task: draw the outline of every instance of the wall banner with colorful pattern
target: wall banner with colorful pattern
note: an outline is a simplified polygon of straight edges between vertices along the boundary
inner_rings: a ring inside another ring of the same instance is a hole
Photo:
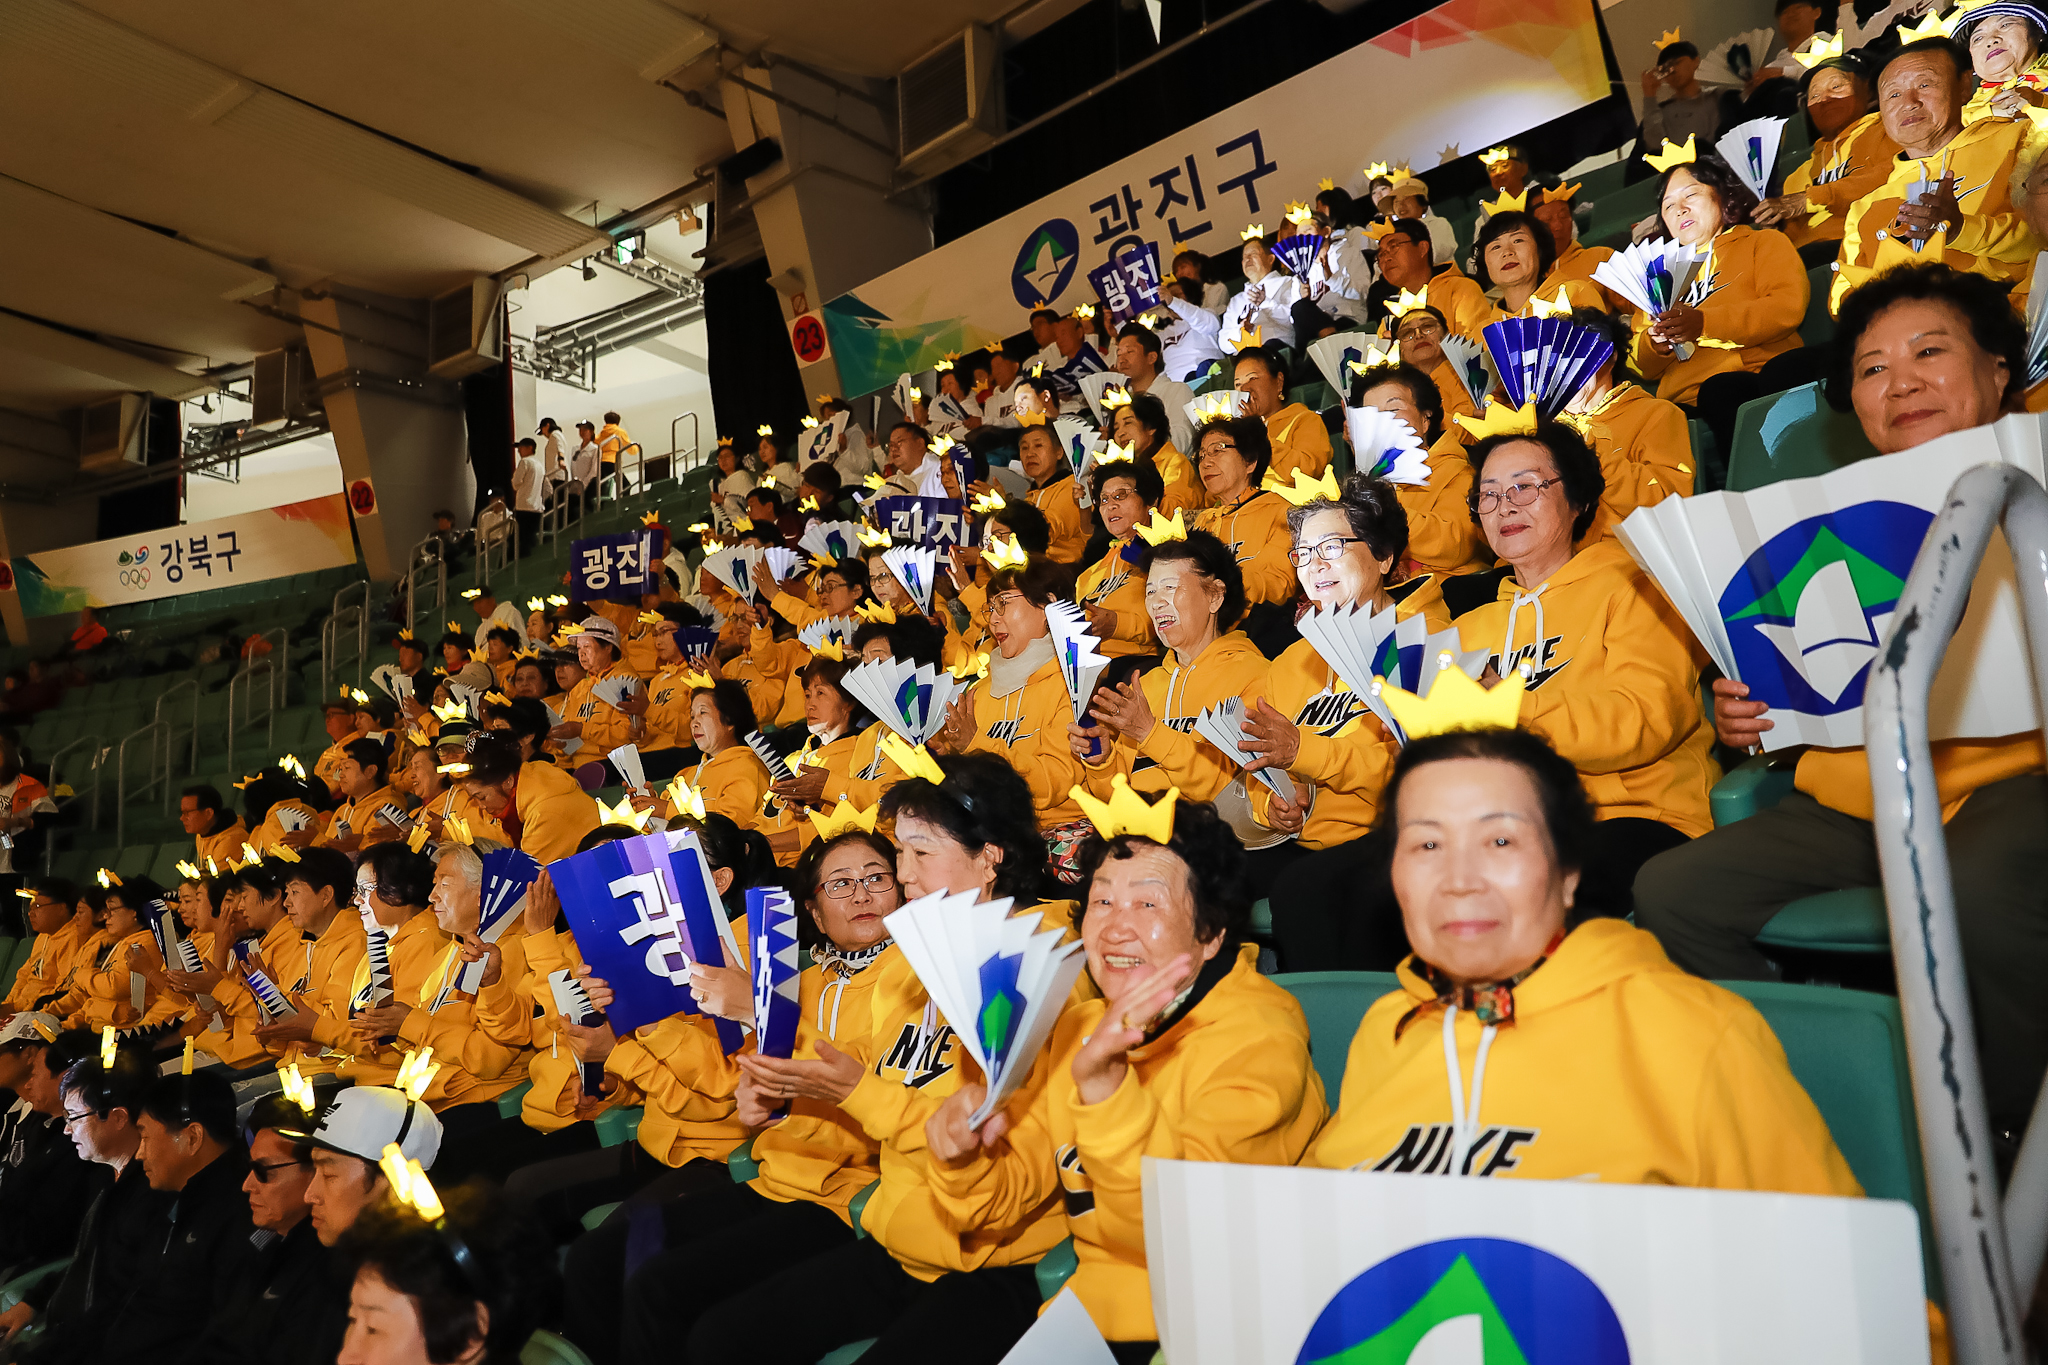
[[[1168,268],[1177,242],[1213,254],[1235,252],[1247,225],[1279,231],[1288,201],[1310,201],[1324,176],[1357,196],[1365,189],[1364,167],[1377,160],[1425,170],[1581,108],[1609,93],[1592,0],[1532,0],[1505,6],[1489,0],[1448,0],[1445,4],[828,302],[823,311],[846,394],[861,395],[886,389],[900,373],[924,371],[949,353],[965,353],[1025,329],[1028,310],[1039,301],[1062,310],[1094,298],[1090,274],[1123,253],[1150,243]]]

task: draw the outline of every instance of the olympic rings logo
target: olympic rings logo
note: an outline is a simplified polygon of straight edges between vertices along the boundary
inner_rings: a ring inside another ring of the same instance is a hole
[[[123,586],[140,589],[148,586],[152,577],[152,570],[142,567],[121,569],[118,579]]]

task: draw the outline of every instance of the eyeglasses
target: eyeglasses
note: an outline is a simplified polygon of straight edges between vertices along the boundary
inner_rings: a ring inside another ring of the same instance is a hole
[[[67,1131],[75,1124],[96,1116],[91,1110],[78,1113],[72,1113],[67,1110],[62,1117],[62,1128]]]
[[[1480,492],[1475,499],[1474,508],[1481,514],[1490,513],[1496,509],[1500,498],[1505,497],[1510,504],[1517,507],[1526,507],[1535,501],[1543,489],[1560,482],[1558,477],[1534,483],[1513,483],[1496,492],[1492,490]]]
[[[856,886],[863,888],[872,895],[889,890],[895,886],[896,880],[892,873],[878,872],[859,878],[835,878],[821,883],[821,890],[829,899],[846,899],[852,895]]]
[[[1296,568],[1305,567],[1313,558],[1327,563],[1336,561],[1341,558],[1346,547],[1353,544],[1365,543],[1361,538],[1349,537],[1328,537],[1311,546],[1297,546],[1288,551],[1289,560]]]
[[[260,1183],[268,1184],[272,1177],[272,1173],[281,1169],[300,1167],[305,1164],[293,1159],[268,1163],[251,1162],[250,1169]]]
[[[1238,449],[1234,442],[1228,441],[1217,441],[1202,447],[1197,459],[1203,459],[1226,452],[1236,454]]]
[[[1397,329],[1397,340],[1406,340],[1427,335],[1442,336],[1444,330],[1442,325],[1433,318],[1426,317],[1423,321]]]

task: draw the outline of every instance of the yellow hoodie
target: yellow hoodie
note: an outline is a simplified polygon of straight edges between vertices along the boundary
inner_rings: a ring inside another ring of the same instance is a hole
[[[1076,485],[1070,473],[1062,472],[1045,484],[1033,487],[1025,498],[1044,514],[1051,528],[1051,540],[1047,555],[1056,562],[1069,564],[1079,562],[1091,534],[1091,517],[1082,511],[1075,499]]]
[[[1682,408],[1626,382],[1610,390],[1600,403],[1586,413],[1569,416],[1567,420],[1582,433],[1600,461],[1605,486],[1594,521],[1580,543],[1589,544],[1612,537],[1614,527],[1639,507],[1654,505],[1669,496],[1690,496],[1694,486],[1688,421]]]
[[[1187,800],[1211,801],[1242,773],[1234,761],[1193,731],[1199,713],[1228,697],[1249,695],[1272,666],[1244,634],[1234,629],[1213,641],[1190,663],[1183,665],[1177,653],[1169,650],[1164,664],[1146,672],[1140,682],[1155,723],[1140,743],[1120,736],[1097,764],[1085,765],[1089,792],[1107,800],[1115,774],[1126,773],[1135,790],[1159,794],[1176,785]]]
[[[929,1179],[925,1123],[962,1082],[959,1064],[965,1053],[898,948],[892,946],[863,974],[873,976],[868,1039],[855,1049],[866,1071],[840,1108],[880,1145],[879,1182],[863,1210],[861,1227],[891,1252],[908,1274],[928,1283],[948,1272],[1035,1262],[1068,1234],[1058,1199],[1051,1195],[1007,1224],[985,1223],[969,1231],[956,1230],[943,1215]],[[1027,1108],[1046,1083],[1050,1051],[1041,1052],[1015,1103]],[[1070,928],[1075,906],[1072,901],[1042,903],[1019,912]],[[1081,998],[1087,978],[1083,975],[1073,998]]]
[[[1167,441],[1162,441],[1151,456],[1162,480],[1164,493],[1157,508],[1162,516],[1171,519],[1175,511],[1181,511],[1187,521],[1192,521],[1194,514],[1207,505],[1208,496],[1189,458]]]
[[[1756,372],[1773,357],[1803,344],[1798,332],[1808,306],[1810,290],[1806,269],[1791,241],[1783,233],[1744,226],[1727,227],[1711,241],[1710,256],[1687,297],[1704,317],[1702,339],[1688,359],[1658,353],[1648,339],[1649,316],[1639,312],[1634,315],[1633,364],[1647,380],[1656,381],[1657,397],[1679,404],[1693,404],[1703,381],[1717,374],[1738,371]]]
[[[754,1141],[752,1152],[760,1170],[751,1185],[759,1194],[778,1202],[808,1201],[826,1206],[850,1224],[851,1199],[879,1178],[879,1145],[843,1109],[822,1101],[798,1097],[789,1102],[789,1114],[764,1129]],[[804,969],[799,981],[802,1014],[793,1058],[816,1058],[818,1041],[825,1040],[842,1052],[858,1053],[867,1047],[879,958],[847,976],[819,965]]]
[[[1785,196],[1804,193],[1808,210],[1777,228],[1797,247],[1824,240],[1840,241],[1845,231],[1845,213],[1851,204],[1885,184],[1900,149],[1884,130],[1881,114],[1872,111],[1833,135],[1814,142],[1809,158],[1785,176],[1782,192]]]
[[[4,1007],[10,1013],[34,1008],[44,997],[59,996],[64,992],[87,941],[94,933],[89,915],[75,915],[57,930],[37,935],[5,998]]]
[[[1408,960],[1398,972],[1403,989],[1381,998],[1367,1012],[1349,1049],[1341,1105],[1303,1164],[1442,1175],[1454,1164],[1470,1175],[1857,1196],[1862,1192],[1815,1106],[1790,1072],[1782,1047],[1760,1014],[1744,999],[1672,966],[1652,934],[1604,917],[1579,925],[1544,964],[1514,988],[1514,1022],[1485,1028],[1468,1009],[1427,1008],[1396,1038],[1398,1021],[1434,994]],[[1469,1138],[1461,1144],[1452,1136],[1454,1091],[1467,1109]],[[1456,1045],[1457,1074],[1450,1074],[1446,1038]]]
[[[931,1163],[940,1215],[962,1235],[989,1224],[1001,1225],[1038,1207],[1053,1193],[1061,1195],[1079,1263],[1070,1284],[1106,1340],[1156,1341],[1147,1266],[1142,1195],[1143,1158],[1277,1165],[1297,1164],[1329,1113],[1320,1078],[1310,1063],[1307,1026],[1298,1003],[1287,991],[1256,973],[1257,946],[1243,944],[1233,960],[1209,964],[1223,973],[1165,1032],[1127,1053],[1129,1066],[1117,1090],[1098,1104],[1083,1103],[1072,1075],[1073,1059],[1109,1006],[1097,999],[1070,1006],[1061,1016],[1046,1052],[1053,1059],[1047,1084],[1027,1111],[1013,1100],[1007,1109],[1015,1121],[998,1156],[984,1150],[957,1167]]]
[[[1134,540],[1133,534],[1112,541],[1104,558],[1080,572],[1074,592],[1076,603],[1115,613],[1114,627],[1101,639],[1100,652],[1109,657],[1157,652],[1161,648],[1145,606],[1146,577],[1122,553]]]
[[[1193,528],[1210,532],[1231,548],[1242,572],[1248,606],[1292,601],[1297,587],[1294,570],[1287,557],[1292,541],[1286,518],[1292,506],[1274,492],[1255,488],[1229,506],[1213,505],[1196,516]]]
[[[1492,564],[1492,554],[1474,521],[1468,500],[1474,477],[1462,429],[1447,418],[1444,432],[1428,449],[1429,479],[1426,486],[1395,485],[1396,493],[1409,520],[1409,541],[1405,562],[1410,574],[1459,575],[1476,571]]]
[[[1283,483],[1291,482],[1293,473],[1297,468],[1311,477],[1319,477],[1331,462],[1332,450],[1329,434],[1320,416],[1299,402],[1285,404],[1265,421],[1272,450],[1270,472]]]
[[[1379,799],[1400,748],[1344,680],[1340,679],[1306,639],[1289,646],[1245,698],[1249,710],[1261,698],[1301,729],[1300,747],[1289,775],[1315,787],[1298,841],[1308,849],[1325,849],[1363,836],[1377,819]],[[1398,621],[1422,614],[1431,634],[1451,627],[1438,580],[1426,574],[1390,589]],[[1251,781],[1246,784],[1255,818],[1269,825],[1272,795],[1262,782]]]
[[[1618,544],[1610,541],[1584,547],[1533,592],[1524,594],[1511,574],[1502,579],[1497,600],[1456,618],[1462,646],[1492,650],[1491,665],[1503,678],[1527,662],[1534,671],[1520,714],[1522,726],[1540,735],[1578,769],[1597,818],[1639,817],[1661,821],[1694,838],[1712,828],[1707,792],[1720,773],[1710,754],[1712,734],[1699,698],[1700,651],[1690,633],[1662,595]]]
[[[1006,758],[1030,786],[1041,829],[1081,818],[1082,812],[1069,793],[1083,779],[1084,769],[1072,752],[1067,731],[1073,720],[1072,705],[1048,639],[1039,636],[1012,662],[991,654],[991,675],[977,682],[971,693],[976,729],[969,751],[994,753]],[[997,666],[1016,664],[1017,668],[1003,668],[1006,676],[1022,670],[1030,659],[1043,657],[1021,682],[1009,676],[998,693]]]

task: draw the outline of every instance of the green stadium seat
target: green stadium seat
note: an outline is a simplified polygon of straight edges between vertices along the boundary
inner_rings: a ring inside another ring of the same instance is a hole
[[[24,1295],[38,1284],[62,1273],[70,1264],[72,1258],[67,1257],[35,1267],[20,1274],[0,1286],[0,1312],[20,1303]]]
[[[603,1224],[610,1215],[620,1207],[623,1201],[613,1201],[595,1206],[584,1213],[579,1220],[585,1231],[593,1231]]]
[[[182,877],[177,866],[180,861],[191,858],[195,850],[189,840],[184,842],[160,844],[156,856],[147,874],[150,878],[166,888],[174,887]]]
[[[593,1121],[603,1147],[621,1146],[636,1139],[644,1109],[637,1107],[604,1110]]]
[[[1800,898],[1787,904],[1766,924],[1756,940],[1762,947],[1838,953],[1882,955],[1891,951],[1886,901],[1881,886],[1843,889]]]
[[[157,856],[158,848],[153,844],[131,845],[121,849],[113,865],[114,872],[123,878],[147,876]]]
[[[1808,308],[1799,330],[1802,342],[1806,346],[1822,346],[1831,342],[1834,332],[1834,320],[1828,310],[1828,298],[1833,280],[1832,263],[1825,263],[1808,270],[1808,276],[1811,292]]]
[[[1876,453],[1853,415],[1836,412],[1823,401],[1818,384],[1809,384],[1744,404],[1739,411],[1728,462],[1727,489],[1741,493],[1780,480],[1822,475]]]
[[[1756,756],[1744,762],[1715,783],[1710,794],[1710,805],[1716,827],[1725,826],[1775,804],[1793,789],[1794,775],[1792,766],[1778,759],[1779,766],[1773,767],[1769,756]]]
[[[854,1342],[833,1351],[820,1358],[816,1365],[851,1365],[862,1357],[876,1342],[876,1337]]]
[[[543,1329],[535,1331],[522,1348],[519,1357],[520,1365],[593,1365],[588,1356],[566,1339]]]
[[[1581,234],[1581,241],[1588,245],[1607,245],[1618,249],[1628,246],[1632,226],[1657,210],[1658,177],[1615,188],[1594,201],[1591,220]]]
[[[759,1175],[759,1166],[753,1155],[753,1139],[749,1138],[731,1151],[726,1160],[732,1180],[737,1184],[745,1184]]]
[[[1337,1106],[1351,1042],[1367,1009],[1375,999],[1399,988],[1393,973],[1353,972],[1307,972],[1276,975],[1271,979],[1294,995],[1302,1007],[1310,1032],[1311,1058],[1322,1079],[1332,1110]]]
[[[0,966],[0,980],[10,989],[22,966],[27,962],[32,952],[35,941],[33,937],[26,937],[16,943],[11,953],[6,956],[4,966]]]
[[[1068,1236],[1049,1251],[1034,1266],[1035,1277],[1042,1300],[1051,1300],[1079,1266],[1072,1237]]]
[[[502,1118],[512,1119],[519,1116],[524,1097],[532,1088],[532,1080],[526,1080],[497,1098],[496,1105]]]

